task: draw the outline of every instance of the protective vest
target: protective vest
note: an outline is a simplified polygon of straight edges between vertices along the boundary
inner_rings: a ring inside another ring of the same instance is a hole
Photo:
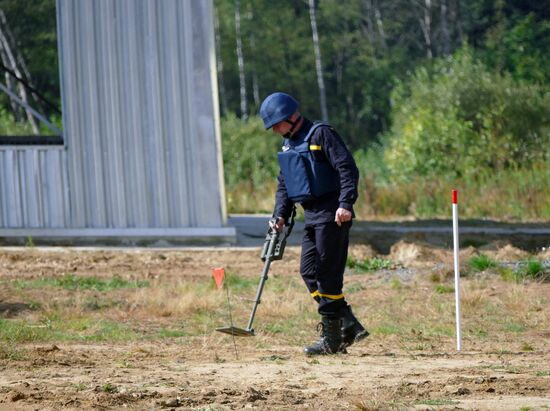
[[[313,124],[308,133],[304,137],[300,137],[296,139],[284,139],[283,151],[278,153],[278,158],[281,171],[283,175],[286,188],[289,199],[294,202],[299,203],[320,197],[326,194],[340,190],[339,180],[339,176],[337,172],[328,161],[325,156],[317,156],[321,159],[313,157],[312,151],[320,151],[322,147],[314,145],[310,145],[311,138],[316,129],[322,126],[331,127],[327,124],[318,122]]]

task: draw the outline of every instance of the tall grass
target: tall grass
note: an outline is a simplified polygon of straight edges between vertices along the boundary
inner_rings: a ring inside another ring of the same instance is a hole
[[[412,216],[418,218],[448,218],[450,213],[450,194],[452,189],[459,189],[460,213],[463,218],[487,218],[512,221],[537,221],[550,220],[550,167],[539,163],[529,168],[480,172],[477,176],[453,180],[426,178],[417,178],[408,183],[391,183],[382,180],[375,174],[368,174],[369,168],[360,163],[363,172],[360,184],[359,199],[356,204],[356,212],[360,218],[384,218]]]

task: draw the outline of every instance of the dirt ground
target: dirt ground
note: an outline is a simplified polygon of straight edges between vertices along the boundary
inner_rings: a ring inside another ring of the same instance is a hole
[[[234,346],[232,338],[209,329],[183,337],[94,342],[60,341],[23,342],[9,347],[18,355],[0,354],[0,410],[163,410],[167,409],[228,410],[236,409],[309,410],[441,409],[526,410],[550,409],[550,283],[531,283],[514,290],[515,294],[529,296],[535,305],[526,310],[525,318],[534,320],[524,334],[495,332],[477,340],[471,333],[465,338],[463,351],[457,353],[453,336],[422,337],[419,331],[406,329],[406,338],[373,332],[367,339],[351,347],[348,354],[314,358],[304,357],[300,343],[313,341],[315,334],[311,321],[298,327],[295,336],[264,331],[261,324],[271,318],[267,312],[272,305],[260,306],[257,318],[257,337],[237,338]],[[37,314],[25,299],[25,295],[41,301],[69,298],[69,291],[43,288],[26,294],[14,292],[11,282],[17,279],[47,278],[71,273],[109,278],[116,275],[150,280],[157,284],[184,279],[209,280],[212,267],[223,266],[228,271],[248,273],[254,278],[262,271],[257,249],[161,250],[117,250],[25,248],[0,248],[0,320],[35,320]],[[395,293],[401,293],[403,300],[417,298],[419,302],[431,295],[434,272],[446,277],[451,261],[450,251],[401,243],[387,258],[400,264],[367,276],[351,276],[347,284],[362,285],[352,296],[367,328],[378,321],[374,308],[383,304]],[[138,329],[181,321],[176,307],[150,312],[137,308],[137,301],[104,314],[128,323]],[[282,262],[274,262],[270,274],[278,278],[296,277],[299,250],[292,246]],[[484,252],[510,264],[526,255],[520,250],[498,246]],[[489,288],[481,290],[488,299],[505,298],[512,285],[496,279]],[[353,247],[351,254],[358,259],[375,255],[368,247]],[[465,316],[476,317],[475,302],[465,303]],[[479,250],[467,249],[460,256],[464,260]],[[463,287],[468,290],[475,280],[464,278]],[[540,260],[550,258],[547,252],[539,255]],[[122,294],[117,298],[140,298]],[[396,287],[391,278],[401,279]],[[368,309],[360,309],[362,300]]]

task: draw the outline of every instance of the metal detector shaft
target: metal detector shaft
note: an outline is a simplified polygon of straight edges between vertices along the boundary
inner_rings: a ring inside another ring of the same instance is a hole
[[[267,282],[270,265],[273,259],[273,252],[278,240],[279,236],[279,232],[273,229],[274,233],[273,231],[267,252],[267,258],[266,258],[259,285],[257,291],[254,304],[249,320],[246,330],[252,330],[252,326],[253,322],[257,309],[257,308],[261,301],[261,297],[266,280]]]
[[[261,301],[261,296],[268,277],[269,268],[272,261],[282,259],[287,239],[291,232],[294,225],[295,207],[291,214],[289,226],[281,232],[277,231],[275,226],[278,219],[274,218],[270,221],[270,226],[266,236],[260,257],[264,262],[264,266],[258,287],[252,311],[246,329],[235,327],[231,322],[231,326],[218,328],[215,330],[235,336],[253,336],[254,334],[252,327],[257,308]]]

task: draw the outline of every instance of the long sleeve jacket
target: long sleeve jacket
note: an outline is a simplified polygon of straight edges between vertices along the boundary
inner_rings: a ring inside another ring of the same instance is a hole
[[[338,172],[340,184],[340,190],[306,202],[301,204],[304,210],[306,224],[320,224],[334,221],[336,210],[340,207],[353,212],[353,206],[358,196],[358,183],[359,173],[355,161],[341,138],[332,127],[318,127],[311,138],[311,145],[320,146],[320,150],[313,152],[319,161],[327,161]],[[294,204],[288,197],[283,175],[279,172],[275,205],[274,216],[283,217],[288,221]],[[295,136],[301,136],[307,134],[313,123],[305,118],[303,123]]]

